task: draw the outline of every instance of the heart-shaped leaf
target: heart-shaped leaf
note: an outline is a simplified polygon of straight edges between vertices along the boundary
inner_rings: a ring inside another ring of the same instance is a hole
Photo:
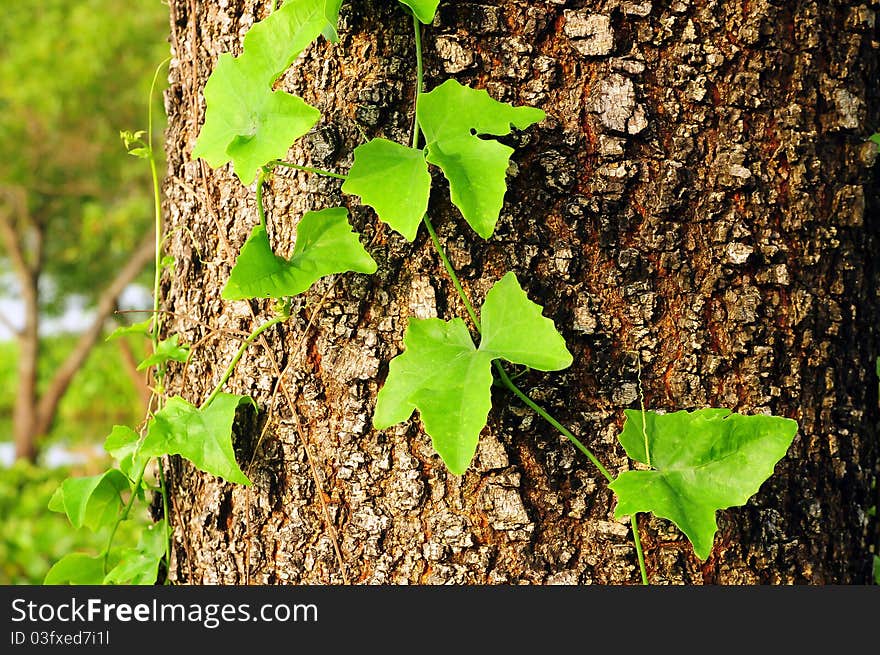
[[[404,340],[406,351],[391,361],[386,383],[378,395],[373,423],[377,429],[384,429],[409,418],[414,410],[418,409],[426,431],[431,437],[435,448],[451,472],[462,475],[472,460],[491,405],[492,363],[493,359],[504,359],[540,370],[559,370],[570,366],[572,358],[551,320],[542,316],[540,307],[528,299],[513,273],[509,273],[490,290],[483,306],[481,321],[485,327],[480,347],[476,348],[463,321],[458,319],[447,322],[437,319],[411,319]]]
[[[65,479],[51,499],[48,506],[50,510],[65,513],[75,528],[85,527],[95,531],[114,522],[122,505],[122,493],[130,490],[130,484],[127,476],[117,469],[112,469],[100,475],[85,477],[73,477]]]
[[[363,203],[375,209],[380,219],[402,235],[409,241],[414,241],[419,226],[428,206],[431,187],[431,179],[424,151],[407,147],[385,139],[375,139],[356,148],[354,152],[354,162],[342,187],[344,193],[361,196]]]
[[[494,140],[482,139],[481,135],[506,135],[515,127],[522,130],[544,119],[545,115],[542,110],[530,107],[515,107],[492,99],[486,91],[466,87],[453,80],[448,80],[429,93],[420,96],[417,108],[418,122],[426,138],[427,161],[440,167],[449,182],[452,202],[459,208],[467,222],[485,239],[491,236],[500,214],[506,189],[506,174],[513,149]]]
[[[178,345],[180,335],[174,334],[167,339],[160,341],[155,352],[139,363],[137,367],[137,371],[142,371],[154,366],[171,361],[175,361],[183,363],[187,361],[189,353],[189,346],[185,345],[182,346]]]
[[[63,557],[50,568],[44,579],[44,585],[101,585],[104,578],[103,556],[91,556],[85,553],[69,553]]]
[[[626,421],[619,439],[630,458],[651,466],[653,470],[626,471],[609,486],[618,495],[617,518],[639,512],[650,512],[674,522],[692,542],[696,555],[704,561],[709,555],[717,528],[715,511],[744,504],[773,473],[775,464],[785,455],[798,429],[797,423],[791,419],[762,415],[747,416],[733,413],[729,410],[709,408],[692,412],[682,411],[666,414],[646,412],[644,416],[646,431],[642,427],[642,412],[626,409]]]
[[[133,483],[136,479],[148,458],[137,453],[139,435],[127,426],[116,425],[105,440],[104,445],[104,450],[119,461],[119,468]]]
[[[335,36],[335,26],[340,4],[337,0],[289,0],[284,6],[250,29],[244,39],[242,53],[237,59],[228,53],[221,55],[204,89],[207,108],[205,121],[192,154],[193,158],[202,157],[215,169],[232,160],[237,175],[244,184],[251,184],[261,167],[276,159],[283,158],[291,144],[310,129],[320,117],[320,113],[296,96],[272,89],[272,85],[309,43],[324,31]]]
[[[165,525],[164,520],[146,527],[141,534],[137,547],[123,550],[120,554],[120,559],[114,568],[109,571],[102,581],[104,585],[115,584],[146,585],[156,584],[159,565],[165,554],[166,547],[165,536]]]
[[[279,298],[297,295],[305,291],[320,278],[331,274],[348,272],[373,273],[378,269],[376,263],[365,250],[348,222],[348,211],[344,208],[332,208],[306,214],[297,226],[297,237],[292,257],[289,261],[273,253],[265,228],[258,225],[243,247],[222,294],[223,299],[231,300],[264,297]]]
[[[221,393],[204,409],[195,406],[178,396],[172,397],[160,411],[156,412],[149,425],[147,435],[140,449],[140,454],[149,457],[159,457],[171,454],[178,454],[186,458],[199,469],[234,483],[249,485],[250,481],[241,470],[235,458],[232,441],[232,427],[236,410],[240,405],[249,404],[256,405],[250,397]]]

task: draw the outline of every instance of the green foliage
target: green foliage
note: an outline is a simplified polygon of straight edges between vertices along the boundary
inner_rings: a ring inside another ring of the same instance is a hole
[[[133,484],[146,463],[146,458],[137,452],[138,448],[139,436],[135,431],[126,426],[116,425],[104,441],[104,450],[119,462],[119,468]]]
[[[184,363],[187,361],[189,353],[189,346],[183,345],[179,345],[179,335],[173,334],[167,339],[160,341],[157,346],[155,352],[150,355],[140,362],[137,367],[137,371],[143,371],[156,366],[172,361]]]
[[[72,477],[65,480],[49,501],[48,508],[53,511],[65,513],[75,528],[86,527],[95,531],[114,522],[122,506],[122,493],[129,490],[129,482],[126,476],[116,469],[111,469],[103,474],[89,477]]]
[[[104,578],[104,563],[103,556],[91,556],[86,553],[75,552],[67,554],[52,566],[45,577],[44,584],[49,585],[97,585],[102,583]]]
[[[433,21],[437,8],[439,4],[439,0],[400,0],[400,2],[410,8],[419,21],[424,24],[429,24]]]
[[[153,317],[130,325],[121,326],[112,331],[106,338],[106,341],[111,341],[127,335],[137,335],[146,338],[150,337],[152,329]]]
[[[460,318],[445,322],[438,319],[411,319],[405,337],[406,352],[391,361],[386,383],[378,395],[374,419],[375,426],[380,430],[406,420],[418,409],[426,431],[431,437],[435,448],[451,472],[461,475],[465,472],[475,453],[481,430],[485,426],[491,405],[492,360],[501,359],[546,371],[564,369],[572,363],[572,357],[552,321],[541,316],[541,307],[529,301],[513,273],[509,273],[487,293],[482,313],[482,322],[485,327],[479,348],[475,348],[464,322]]]
[[[38,584],[42,582],[52,563],[69,553],[84,550],[101,551],[107,539],[106,529],[96,534],[87,528],[73,529],[65,515],[48,511],[47,504],[60,483],[70,472],[66,469],[49,469],[37,467],[24,462],[17,462],[11,467],[0,470],[0,584]],[[136,543],[137,535],[147,518],[138,514],[137,521],[126,521],[116,533],[122,543]]]
[[[261,225],[256,226],[241,252],[222,294],[223,298],[229,300],[264,297],[276,299],[300,294],[308,289],[320,278],[331,274],[352,271],[372,274],[378,269],[376,263],[365,250],[348,222],[348,211],[344,208],[332,208],[306,214],[297,225],[297,236],[292,257],[289,261],[273,253],[265,228]]]
[[[60,404],[56,421],[43,443],[63,442],[68,443],[94,442],[105,434],[114,421],[135,423],[138,419],[142,403],[129,376],[117,345],[112,343],[98,343],[90,354],[82,368],[78,371]],[[74,335],[59,335],[42,339],[38,375],[38,390],[42,392],[53,375],[75,345],[78,337]],[[0,417],[11,417],[15,395],[10,391],[17,387],[16,369],[19,347],[16,341],[0,342],[0,388],[11,390],[0,395]],[[137,357],[144,351],[144,341],[135,339],[130,344]]]
[[[796,421],[773,416],[732,414],[728,409],[704,409],[693,412],[681,411],[669,414],[645,413],[646,433],[642,427],[642,412],[626,410],[627,419],[619,439],[631,459],[651,466],[652,470],[626,471],[609,486],[619,496],[615,517],[646,511],[674,522],[689,538],[698,557],[704,560],[708,557],[717,528],[715,516],[716,510],[744,504],[772,474],[775,465],[786,453],[798,429]]]
[[[427,161],[440,167],[450,184],[451,199],[474,230],[485,239],[491,237],[500,214],[507,188],[506,175],[513,149],[494,140],[479,138],[485,135],[503,136],[509,133],[513,127],[523,130],[545,118],[543,110],[531,107],[516,107],[493,100],[485,90],[478,90],[463,86],[454,80],[448,80],[432,91],[418,97],[417,118],[426,140]]]
[[[320,0],[293,0],[250,29],[244,40],[242,54],[236,58],[228,53],[222,54],[205,87],[204,94],[207,106],[206,118],[192,156],[204,158],[215,169],[232,160],[236,173],[244,185],[252,183],[260,168],[273,160],[283,158],[291,144],[310,129],[320,119],[320,113],[296,96],[272,89],[272,85],[304,48],[329,27],[328,16],[338,16],[338,5]]]
[[[123,550],[120,554],[120,562],[95,584],[120,584],[149,585],[154,584],[157,579],[159,566],[166,552],[165,520],[145,528],[141,534],[139,542],[136,547]]]
[[[154,415],[139,454],[146,457],[159,457],[170,454],[177,454],[184,457],[201,470],[231,482],[247,485],[251,482],[241,470],[236,461],[231,439],[231,432],[236,410],[240,405],[249,404],[256,406],[250,397],[221,393],[207,407],[199,409],[180,397],[170,398],[164,408]]]
[[[876,554],[873,558],[873,574],[874,584],[880,585],[880,558]]]
[[[419,226],[427,210],[431,187],[431,179],[424,151],[415,149],[384,139],[374,139],[354,150],[354,163],[342,188],[343,193],[361,196],[363,203],[375,209],[380,219],[402,235],[409,241],[414,241]]]
[[[44,0],[5,3],[0,18],[0,121],[0,178],[5,188],[23,191],[31,219],[45,225],[45,271],[53,284],[41,286],[41,310],[49,312],[61,311],[66,296],[77,292],[92,301],[101,287],[94,280],[108,279],[127,261],[132,247],[148,229],[150,198],[148,177],[140,162],[124,154],[119,143],[119,129],[144,123],[143,101],[150,83],[151,66],[167,55],[167,7],[159,0],[140,3],[136,11],[127,0]],[[28,221],[16,215],[16,230],[27,244]],[[0,287],[0,293],[18,293],[14,289]],[[8,270],[8,264],[0,257],[0,270]]]

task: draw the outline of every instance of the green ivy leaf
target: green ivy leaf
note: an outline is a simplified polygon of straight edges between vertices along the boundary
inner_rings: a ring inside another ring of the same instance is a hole
[[[324,31],[335,33],[335,22],[338,17],[339,3],[335,0],[289,0],[284,6],[250,29],[244,39],[242,53],[237,59],[228,53],[221,55],[204,89],[207,108],[205,121],[192,154],[194,158],[202,157],[215,169],[232,160],[236,173],[244,185],[251,184],[260,168],[273,160],[283,158],[292,143],[307,132],[320,119],[320,113],[296,96],[271,89],[272,85],[309,43]]]
[[[400,2],[410,8],[419,21],[424,24],[428,24],[432,23],[440,0],[400,0]]]
[[[344,208],[333,208],[305,214],[297,227],[297,237],[292,257],[289,261],[273,253],[265,228],[258,225],[243,247],[222,294],[223,299],[232,300],[262,297],[277,298],[297,295],[305,291],[320,278],[331,274],[351,271],[372,274],[377,270],[377,265],[363,247],[348,221],[348,211]]]
[[[249,485],[250,481],[241,470],[235,458],[231,435],[236,409],[243,404],[256,405],[250,397],[221,393],[206,408],[200,409],[178,396],[169,399],[164,408],[155,414],[149,425],[147,435],[140,449],[141,456],[154,457],[175,454],[183,456],[199,469],[234,483]]]
[[[492,234],[499,217],[507,187],[506,174],[513,149],[494,140],[479,138],[483,135],[503,136],[509,133],[513,127],[524,129],[544,119],[545,113],[540,109],[529,107],[515,107],[492,99],[485,90],[477,90],[463,86],[454,80],[448,80],[420,98],[417,109],[418,122],[426,138],[427,161],[440,167],[449,182],[451,198],[466,220],[481,237],[488,239]]]
[[[49,501],[48,508],[53,511],[66,513],[72,525],[77,528],[86,527],[94,531],[114,522],[122,505],[121,493],[130,490],[129,479],[119,469],[111,469],[103,474],[89,477],[73,477],[65,480]]]
[[[119,468],[133,483],[136,479],[148,458],[137,453],[139,435],[129,427],[116,425],[104,441],[104,450],[119,461]]]
[[[94,557],[84,553],[69,553],[63,557],[50,568],[44,579],[44,585],[101,585],[104,578],[103,556]]]
[[[869,140],[876,144],[879,150],[880,148],[880,133],[876,133],[869,137]]]
[[[110,341],[127,335],[137,335],[149,338],[151,334],[153,318],[149,318],[145,320],[128,326],[122,326],[114,330],[107,336],[106,341]]]
[[[798,429],[796,421],[774,416],[732,414],[730,410],[709,408],[691,412],[683,411],[667,414],[645,413],[647,440],[642,429],[642,413],[636,410],[627,410],[624,428],[618,438],[631,459],[647,464],[646,443],[653,470],[624,471],[609,487],[618,495],[617,518],[639,512],[650,512],[674,522],[692,542],[696,555],[703,561],[709,556],[717,529],[716,510],[745,504],[773,472],[775,464],[785,455]]]
[[[257,78],[268,89],[272,84],[313,41],[327,28],[335,28],[342,0],[287,0],[282,7],[251,27],[245,36],[242,46],[242,54],[237,58],[246,64]]]
[[[414,241],[421,220],[427,210],[431,187],[431,179],[424,151],[413,149],[385,139],[375,139],[355,149],[353,165],[342,188],[343,193],[361,196],[363,203],[375,209],[380,219],[402,235],[409,241]]]
[[[339,39],[337,31],[337,27],[342,0],[325,0],[325,13],[326,23],[322,31],[324,38],[333,43],[338,43]]]
[[[120,554],[120,561],[103,579],[103,584],[116,584],[149,585],[155,584],[158,576],[159,565],[165,554],[165,524],[163,520],[149,526],[141,533],[139,542],[137,547],[123,550]]]
[[[227,53],[220,56],[216,67],[205,87],[204,94],[208,108],[205,121],[192,154],[193,158],[203,157],[214,169],[232,160],[237,175],[243,184],[248,185],[252,183],[261,167],[273,160],[283,158],[292,143],[311,129],[320,117],[320,112],[297,97],[281,91],[271,91],[260,75],[252,72],[250,62],[236,59]]]
[[[482,336],[480,350],[493,354],[493,359],[500,358],[538,370],[552,371],[565,369],[573,363],[573,357],[566,347],[564,339],[556,329],[553,321],[542,316],[542,307],[529,300],[513,272],[506,274],[488,293],[481,312]]]
[[[404,339],[405,352],[391,361],[386,383],[378,395],[373,424],[378,429],[384,429],[408,419],[417,408],[426,431],[431,437],[436,450],[453,474],[463,474],[473,458],[481,432],[486,423],[491,404],[492,364],[493,359],[504,359],[540,370],[559,370],[571,365],[572,358],[551,320],[542,316],[540,307],[528,299],[513,273],[509,273],[490,290],[483,306],[481,323],[485,326],[480,348],[476,348],[463,321],[458,319],[447,322],[437,319],[411,319]]]
[[[137,370],[140,371],[171,361],[175,361],[183,363],[187,362],[189,351],[189,346],[185,345],[182,346],[178,345],[179,335],[175,334],[165,340],[160,341],[155,352],[138,364]]]

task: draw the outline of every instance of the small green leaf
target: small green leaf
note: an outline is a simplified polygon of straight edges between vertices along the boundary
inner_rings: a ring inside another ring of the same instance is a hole
[[[94,557],[84,553],[71,553],[64,556],[50,568],[44,579],[44,585],[101,585],[104,578],[103,556]]]
[[[103,474],[89,477],[74,477],[66,479],[50,500],[49,510],[65,512],[75,528],[86,527],[94,531],[115,521],[122,504],[121,492],[130,491],[129,479],[119,469],[111,469]]]
[[[424,151],[410,148],[385,139],[375,139],[355,149],[353,165],[342,188],[343,193],[361,196],[363,203],[375,209],[380,219],[402,235],[409,241],[414,241],[419,226],[428,206],[431,187],[431,179]]]
[[[545,113],[540,109],[529,107],[515,107],[492,99],[485,90],[477,90],[463,86],[454,80],[448,80],[429,93],[420,96],[417,109],[418,122],[425,135],[428,162],[439,166],[449,182],[452,202],[459,208],[467,222],[485,239],[491,236],[500,214],[506,189],[506,174],[513,149],[494,140],[482,139],[481,135],[503,136],[509,133],[513,127],[522,130],[544,119]]]
[[[125,549],[121,552],[119,562],[103,579],[103,584],[116,584],[149,585],[155,584],[158,576],[159,565],[165,554],[165,525],[164,520],[149,526],[141,533],[138,547]]]
[[[160,264],[161,269],[164,270],[168,269],[173,270],[175,265],[176,261],[175,257],[170,255],[166,255],[162,257]]]
[[[282,7],[251,27],[244,38],[242,52],[238,59],[244,61],[256,77],[254,82],[260,82],[268,88],[291,64],[307,46],[317,38],[325,28],[331,27],[335,29],[341,0],[288,0]]]
[[[179,335],[175,334],[165,340],[160,341],[155,352],[138,364],[137,369],[139,371],[145,370],[151,367],[171,361],[175,361],[183,363],[187,361],[189,353],[189,346],[182,346],[178,345]]]
[[[424,24],[428,24],[432,23],[440,0],[400,0],[400,2],[410,8],[419,21]]]
[[[250,60],[236,59],[227,53],[220,56],[216,67],[205,87],[204,94],[208,109],[205,121],[192,154],[193,158],[203,157],[214,169],[232,160],[237,175],[244,185],[251,184],[262,166],[273,160],[283,158],[292,143],[307,132],[320,119],[320,113],[299,98],[281,91],[272,91],[261,75],[251,71]]]
[[[880,149],[880,133],[876,133],[869,137],[870,141],[874,143],[878,146],[878,149]]]
[[[692,542],[696,555],[703,561],[709,556],[717,529],[716,510],[745,504],[773,472],[775,464],[785,455],[798,429],[796,421],[773,416],[732,414],[730,410],[709,408],[692,412],[682,411],[669,414],[645,413],[647,439],[642,428],[642,412],[625,409],[626,421],[619,439],[630,458],[652,466],[653,470],[626,471],[609,486],[618,495],[617,518],[639,512],[650,512],[674,522]]]
[[[232,427],[236,410],[241,404],[255,404],[251,397],[220,393],[207,408],[200,409],[178,396],[169,399],[164,408],[157,412],[150,423],[147,434],[140,450],[141,456],[156,457],[172,454],[180,454],[201,470],[234,483],[249,485],[251,481],[244,475],[236,461],[232,443]]]
[[[880,585],[880,557],[874,554],[873,561],[873,574],[874,584]]]
[[[126,335],[138,335],[146,337],[150,337],[151,333],[153,318],[149,318],[144,321],[127,326],[124,326],[117,328],[107,336],[106,340],[109,341],[119,338]]]
[[[119,461],[119,468],[131,481],[135,481],[148,458],[137,454],[139,435],[129,427],[116,425],[105,440],[104,445],[104,450]]]
[[[202,157],[215,169],[232,160],[237,175],[245,185],[251,184],[260,168],[273,160],[283,158],[291,144],[310,129],[320,117],[320,113],[299,98],[281,91],[272,91],[272,85],[309,43],[323,31],[331,27],[330,21],[339,15],[334,0],[293,0],[250,29],[244,39],[242,53],[237,59],[228,53],[222,54],[204,89],[207,108],[205,121],[192,154],[194,158]]]
[[[230,300],[264,297],[279,298],[297,295],[305,291],[320,278],[332,274],[352,271],[371,274],[377,270],[376,263],[365,250],[348,222],[348,211],[344,208],[332,208],[306,214],[297,226],[297,236],[292,258],[288,260],[273,254],[265,228],[258,225],[243,247],[222,294],[223,299]]]
[[[537,370],[552,371],[565,369],[572,364],[573,358],[566,346],[564,339],[556,329],[553,321],[542,316],[542,307],[529,300],[519,283],[514,273],[510,272],[494,285],[487,295],[481,311],[482,336],[480,350],[490,353],[494,359],[499,358]]]
[[[151,149],[146,147],[138,147],[128,150],[128,154],[137,158],[148,159],[152,154]]]
[[[411,319],[404,340],[406,351],[390,362],[387,381],[378,394],[373,423],[378,430],[407,420],[417,408],[426,431],[431,437],[433,445],[451,472],[462,475],[472,460],[491,406],[492,360],[501,358],[542,370],[556,370],[570,366],[572,359],[552,322],[541,315],[541,308],[528,299],[511,272],[491,289],[484,304],[482,321],[487,327],[479,349],[475,348],[464,322],[460,318],[447,322],[437,319]],[[506,334],[503,321],[510,321]]]

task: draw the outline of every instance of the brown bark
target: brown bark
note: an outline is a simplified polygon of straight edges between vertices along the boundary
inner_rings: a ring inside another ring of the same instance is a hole
[[[678,531],[665,520],[641,517],[649,574],[657,583],[867,583],[874,532],[868,514],[877,467],[877,387],[872,370],[877,348],[877,195],[872,169],[877,149],[864,141],[877,121],[875,2],[666,1],[445,2],[425,36],[428,89],[451,75],[503,100],[543,107],[549,119],[508,142],[518,147],[497,235],[485,244],[464,225],[440,184],[430,211],[471,296],[479,303],[495,280],[512,269],[565,335],[576,362],[562,374],[529,374],[522,385],[586,442],[615,474],[630,466],[616,439],[625,408],[638,406],[637,352],[647,406],[666,410],[722,406],[744,413],[769,412],[797,419],[801,430],[775,474],[746,506],[719,513],[720,532],[710,559],[701,564]],[[246,353],[228,390],[255,396],[261,409],[255,421],[244,416],[236,431],[240,458],[255,483],[251,489],[224,484],[174,458],[167,469],[174,499],[174,580],[199,583],[633,583],[639,579],[628,523],[613,520],[614,500],[604,481],[574,448],[507,394],[499,390],[474,464],[462,478],[448,474],[416,421],[381,432],[371,430],[373,405],[410,316],[450,318],[464,313],[424,233],[409,245],[339,191],[339,183],[284,170],[272,181],[267,196],[270,235],[285,255],[293,248],[296,221],[307,210],[348,203],[356,225],[380,266],[377,276],[347,275],[321,282],[295,302],[296,317]],[[167,192],[170,227],[187,226],[197,237],[203,260],[177,229],[169,247],[179,266],[164,281],[164,303],[178,316],[166,326],[192,344],[209,335],[195,320],[248,332],[270,311],[268,303],[223,302],[219,295],[237,253],[257,220],[252,191],[241,186],[228,167],[215,171],[189,157],[205,113],[201,90],[220,52],[239,52],[243,32],[268,11],[269,2],[173,0]],[[361,1],[343,7],[342,42],[310,46],[281,84],[323,111],[322,123],[288,154],[292,161],[345,172],[363,135],[407,141],[414,93],[411,26],[396,2]],[[239,343],[218,334],[194,352],[186,379],[173,368],[168,388],[198,404],[217,381]]]

